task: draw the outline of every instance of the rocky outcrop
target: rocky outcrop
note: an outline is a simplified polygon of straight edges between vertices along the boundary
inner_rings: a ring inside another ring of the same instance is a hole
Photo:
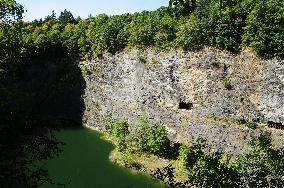
[[[200,136],[206,138],[212,149],[222,148],[229,152],[241,153],[247,150],[246,139],[253,135],[259,134],[261,130],[271,131],[276,145],[282,145],[284,139],[282,130],[271,129],[264,125],[268,122],[284,124],[284,61],[275,59],[263,60],[247,50],[236,55],[210,48],[187,52],[179,50],[163,53],[156,53],[151,49],[143,51],[135,50],[127,50],[115,55],[106,55],[102,58],[89,61],[81,62],[81,67],[86,83],[85,97],[84,97],[86,108],[84,120],[87,125],[102,129],[99,116],[109,112],[114,118],[124,118],[134,122],[138,115],[147,114],[153,122],[167,124],[171,139],[184,142]],[[255,130],[250,129],[243,125],[236,124],[233,120],[241,117],[265,124]]]

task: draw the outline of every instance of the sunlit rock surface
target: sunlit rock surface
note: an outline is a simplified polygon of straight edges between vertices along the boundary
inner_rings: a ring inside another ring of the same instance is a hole
[[[247,140],[250,136],[259,134],[263,130],[271,131],[276,145],[282,145],[284,140],[283,130],[266,127],[267,122],[278,123],[278,125],[284,124],[284,61],[275,59],[265,60],[258,57],[246,49],[237,55],[209,48],[203,50],[186,52],[179,50],[163,53],[157,53],[150,49],[146,50],[126,50],[115,55],[106,55],[101,58],[81,62],[81,67],[86,84],[86,88],[84,97],[86,108],[84,120],[87,125],[102,129],[101,116],[109,113],[115,118],[124,118],[134,122],[138,115],[146,114],[153,122],[166,124],[169,130],[170,138],[174,141],[188,142],[200,136],[207,139],[211,149],[214,150],[222,148],[229,152],[242,153],[247,150]],[[263,125],[255,130],[248,128],[244,125],[237,124],[232,120],[242,118],[253,120]],[[229,82],[229,88],[224,85],[225,77]]]

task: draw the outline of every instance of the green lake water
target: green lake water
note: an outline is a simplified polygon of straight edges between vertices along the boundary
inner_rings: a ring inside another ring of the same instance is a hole
[[[68,129],[62,130],[56,133],[57,139],[64,142],[67,144],[63,147],[63,151],[59,156],[59,157],[47,160],[44,164],[45,168],[49,170],[50,175],[56,183],[66,183],[71,182],[64,187],[71,188],[151,188],[159,188],[164,187],[159,183],[154,181],[149,177],[132,173],[127,169],[118,166],[112,163],[109,159],[110,152],[114,149],[113,145],[101,138],[100,134],[92,130],[84,128],[80,129]],[[47,188],[57,186],[44,184],[42,187]]]

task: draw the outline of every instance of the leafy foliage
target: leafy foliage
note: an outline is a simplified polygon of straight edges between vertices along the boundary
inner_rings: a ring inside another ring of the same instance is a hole
[[[179,182],[175,179],[174,170],[174,169],[171,164],[170,164],[165,167],[161,169],[159,168],[153,173],[150,175],[154,178],[162,182],[168,187],[185,187],[187,183]]]
[[[258,53],[264,55],[266,54],[270,56],[275,55],[283,57],[284,53],[284,26],[283,22],[284,18],[284,2],[280,0],[268,0],[266,1],[262,1],[254,6],[252,10],[249,14],[247,18],[246,24],[244,28],[244,34],[242,35],[242,39],[244,44],[251,47]]]
[[[259,126],[258,125],[255,121],[251,120],[247,120],[243,118],[239,118],[241,119],[237,119],[237,122],[240,124],[246,125],[248,128],[255,129]]]
[[[112,137],[116,143],[119,149],[120,150],[124,150],[126,147],[126,137],[129,133],[128,127],[128,123],[124,120],[117,120],[109,119],[106,123],[106,131],[108,134],[108,135]]]
[[[197,2],[195,1],[197,0],[170,0],[169,2],[169,6],[170,8],[174,8],[175,9],[174,13],[177,15],[181,15],[186,16],[193,12],[195,10]]]
[[[139,119],[138,123],[135,127],[135,128],[131,134],[131,139],[132,145],[134,150],[141,152],[148,152],[159,155],[163,155],[165,151],[166,152],[167,148],[169,148],[170,142],[167,136],[167,131],[163,125],[153,125],[149,123],[149,119],[145,116],[140,116]]]
[[[200,19],[194,16],[190,16],[189,19],[187,19],[185,23],[180,26],[178,31],[177,33],[176,46],[179,46],[185,49],[190,49],[197,48],[201,47],[207,43],[206,38],[205,31],[204,33],[205,27],[204,29],[205,26]]]
[[[103,14],[83,20],[76,20],[70,11],[64,10],[57,19],[54,12],[43,20],[35,20],[30,23],[26,23],[22,25],[22,29],[26,31],[26,36],[18,42],[25,41],[28,36],[32,44],[39,36],[45,41],[50,41],[49,37],[56,37],[63,44],[62,48],[67,48],[70,54],[78,53],[84,57],[89,58],[96,56],[101,56],[104,52],[115,53],[122,50],[127,47],[144,48],[151,47],[155,47],[161,50],[168,50],[174,48],[194,49],[203,47],[209,45],[234,52],[238,52],[243,47],[250,47],[261,55],[278,56],[283,57],[283,26],[282,22],[284,13],[282,0],[271,0],[267,1],[239,0],[203,0],[199,1],[191,0],[171,0],[169,8],[162,7],[152,12],[144,11],[139,13],[110,16]],[[8,12],[8,20],[22,11],[21,6],[15,4],[13,11]],[[30,43],[26,43],[23,47],[24,50],[29,51]],[[47,42],[46,47],[53,44]],[[55,51],[60,51],[59,45]],[[2,18],[6,17],[2,13]]]
[[[14,0],[1,0],[0,3],[0,23],[2,22],[6,22],[11,23],[15,21],[21,20],[22,18],[22,14],[24,13],[24,9],[23,6],[18,3]]]
[[[164,126],[160,125],[154,125],[150,124],[147,116],[139,116],[138,123],[130,132],[128,123],[124,120],[115,120],[109,117],[105,119],[106,130],[107,134],[111,136],[115,141],[120,150],[124,150],[126,149],[132,152],[147,152],[159,155],[163,155],[167,150],[169,148],[170,142],[167,136],[167,131]]]
[[[226,89],[230,90],[232,87],[230,80],[228,77],[226,77],[221,80],[221,81],[223,85]]]
[[[74,18],[72,13],[69,11],[67,11],[66,9],[62,12],[61,13],[59,17],[58,16],[58,21],[65,25],[69,23],[76,23],[76,22],[75,18]]]
[[[283,170],[284,168],[284,149],[276,149],[272,146],[271,141],[271,137],[269,133],[262,133],[258,138],[254,138],[249,142],[253,149],[249,153],[244,155],[240,157],[237,168],[242,177],[240,180],[244,187],[284,187],[284,182],[283,178],[284,174]]]
[[[272,145],[271,135],[265,131],[257,137],[253,137],[249,142],[251,149],[248,153],[241,155],[237,158],[233,159],[227,154],[218,150],[212,153],[208,153],[206,150],[206,143],[204,139],[199,139],[191,146],[183,145],[180,147],[178,160],[183,164],[187,171],[188,180],[184,182],[180,182],[175,178],[174,169],[170,166],[163,169],[159,169],[152,174],[152,176],[162,181],[166,184],[171,186],[175,185],[178,187],[191,186],[198,187],[274,187],[283,187],[284,180],[283,179],[284,171],[283,173],[284,163],[284,149],[275,149]]]

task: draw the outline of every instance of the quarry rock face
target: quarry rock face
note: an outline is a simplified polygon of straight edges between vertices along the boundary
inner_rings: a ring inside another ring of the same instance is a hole
[[[179,50],[163,53],[157,53],[150,49],[146,50],[126,50],[115,55],[106,55],[101,58],[81,62],[80,65],[86,84],[84,99],[86,108],[84,119],[84,123],[100,130],[104,129],[99,119],[105,114],[109,114],[114,118],[123,118],[133,122],[141,115],[147,115],[153,123],[161,123],[167,126],[171,140],[182,142],[189,142],[199,137],[203,137],[207,139],[209,145],[212,150],[223,149],[228,152],[243,153],[248,149],[247,141],[250,136],[257,135],[262,131],[268,131],[272,133],[274,143],[282,146],[284,139],[284,131],[280,129],[284,123],[284,61],[276,59],[265,60],[258,57],[246,49],[238,54],[231,54],[227,52],[209,48],[203,50],[186,52]],[[244,125],[237,124],[235,120],[241,118],[257,122],[261,125],[256,129],[251,129]],[[277,124],[279,129],[269,128],[267,124]]]

